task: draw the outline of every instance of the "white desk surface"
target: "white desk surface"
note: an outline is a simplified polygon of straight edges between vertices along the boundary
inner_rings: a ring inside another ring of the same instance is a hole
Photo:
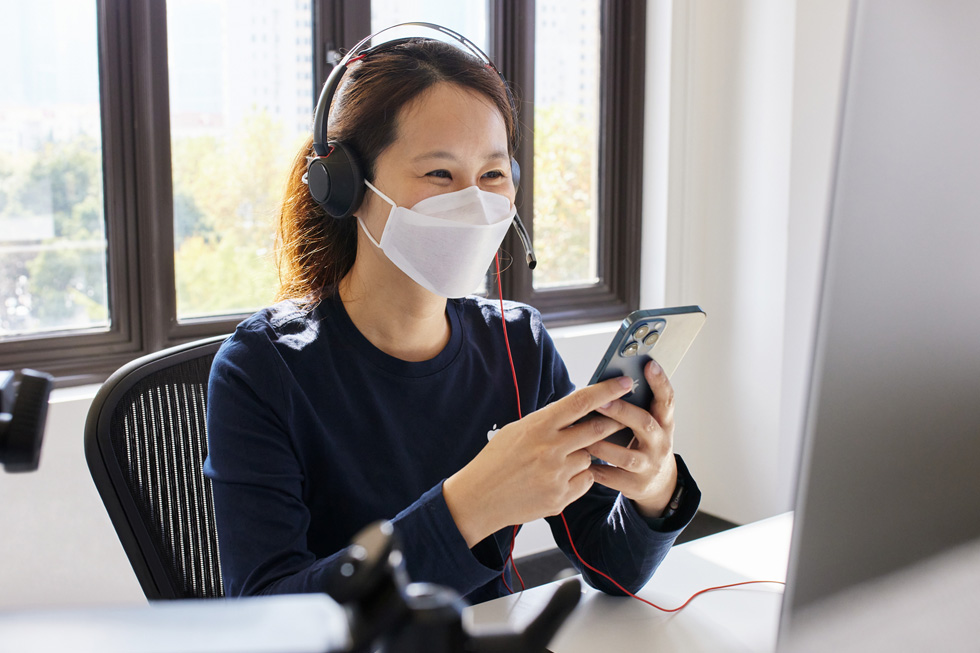
[[[0,653],[174,653],[180,651],[219,653],[315,653],[347,649],[349,637],[347,617],[342,607],[323,594],[305,594],[222,600],[199,600],[161,601],[135,606],[0,611]]]
[[[665,613],[629,597],[612,597],[587,587],[578,606],[549,646],[554,653],[600,653],[608,651],[707,652],[775,652],[783,585],[758,584],[710,592],[698,597],[680,613]],[[678,607],[699,589],[748,580],[785,580],[792,527],[792,513],[780,515],[676,546],[669,553],[652,579],[637,595],[666,608]],[[513,627],[521,627],[536,615],[547,602],[557,585],[552,583],[468,608],[465,617],[468,627],[491,627],[509,621]]]
[[[106,608],[0,612],[0,651],[80,651],[156,653],[186,650],[209,651],[276,651],[311,652],[344,648],[347,639],[346,618],[342,609],[324,595],[300,595],[219,601],[175,601],[114,609]],[[556,653],[624,651],[774,652],[782,592],[782,585],[753,585],[703,594],[680,613],[666,614],[631,598],[611,597],[587,587],[578,606],[548,648]],[[788,513],[674,547],[648,585],[639,593],[642,597],[664,607],[677,607],[695,592],[706,587],[754,579],[784,580],[793,518]],[[547,603],[556,585],[550,584],[465,609],[464,620],[470,626],[522,627]]]

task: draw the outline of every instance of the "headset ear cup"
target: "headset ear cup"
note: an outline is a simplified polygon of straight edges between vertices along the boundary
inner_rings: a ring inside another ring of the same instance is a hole
[[[337,141],[328,142],[329,152],[327,156],[314,158],[308,167],[307,180],[311,195],[317,203],[330,217],[340,219],[349,217],[360,206],[364,193],[364,180],[357,157],[344,143]]]
[[[511,172],[513,184],[515,191],[518,189],[520,181],[520,176],[521,174],[519,165],[515,158],[511,157]]]

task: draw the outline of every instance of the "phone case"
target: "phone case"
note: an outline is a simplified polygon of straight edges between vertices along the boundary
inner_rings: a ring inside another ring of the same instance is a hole
[[[706,318],[704,311],[698,305],[672,308],[636,310],[624,319],[592,377],[590,384],[625,375],[634,379],[634,390],[621,399],[648,410],[653,399],[653,394],[644,376],[643,370],[651,358],[659,363],[670,379],[702,327]],[[622,446],[628,446],[633,437],[630,430],[624,429],[606,439]]]

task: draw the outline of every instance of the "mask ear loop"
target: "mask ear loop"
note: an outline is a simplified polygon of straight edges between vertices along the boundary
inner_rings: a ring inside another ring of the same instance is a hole
[[[365,179],[364,181],[365,185],[369,188],[382,199],[392,206],[397,208],[397,204],[387,196],[383,193],[369,181]]]

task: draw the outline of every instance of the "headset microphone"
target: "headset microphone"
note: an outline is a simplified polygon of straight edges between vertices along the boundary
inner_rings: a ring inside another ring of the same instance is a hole
[[[526,253],[526,262],[530,270],[535,269],[537,260],[531,244],[531,240],[518,214],[516,212],[513,221],[513,225],[524,248]]]
[[[515,212],[513,223],[514,228],[521,242],[526,254],[526,262],[530,270],[534,270],[537,262],[531,242],[531,239],[519,215]],[[513,185],[516,191],[519,186],[521,174],[520,167],[516,160],[517,159],[511,158],[511,169]]]

